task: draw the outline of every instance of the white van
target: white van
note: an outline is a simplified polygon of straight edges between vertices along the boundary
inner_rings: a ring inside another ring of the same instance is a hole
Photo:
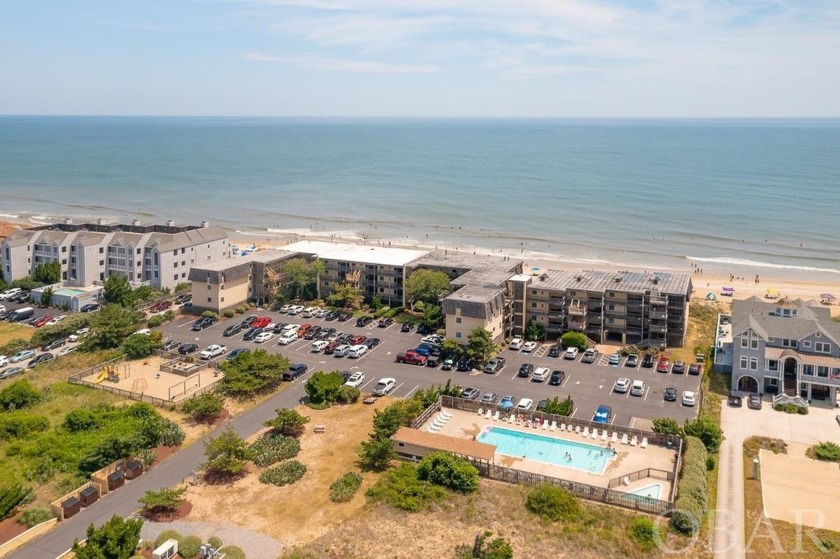
[[[8,314],[6,318],[7,322],[18,322],[30,319],[34,316],[34,309],[31,307],[25,307],[13,311]]]
[[[362,356],[367,350],[367,346],[363,345],[354,345],[349,348],[346,354],[348,358],[358,358]]]
[[[297,340],[297,333],[290,331],[281,335],[278,339],[278,344],[283,345],[287,345]]]

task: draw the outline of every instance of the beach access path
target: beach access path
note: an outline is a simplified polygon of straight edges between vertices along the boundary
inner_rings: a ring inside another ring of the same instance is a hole
[[[138,500],[149,490],[156,490],[177,485],[197,472],[204,459],[204,442],[218,435],[219,431],[231,426],[240,436],[247,438],[262,429],[265,421],[275,417],[275,409],[296,407],[304,393],[303,383],[294,383],[258,406],[223,424],[197,441],[156,465],[146,473],[118,490],[105,496],[96,504],[83,510],[73,517],[58,524],[54,529],[27,545],[6,556],[7,559],[54,559],[71,548],[75,539],[85,539],[87,528],[91,523],[99,527],[114,515],[128,517],[139,509]]]

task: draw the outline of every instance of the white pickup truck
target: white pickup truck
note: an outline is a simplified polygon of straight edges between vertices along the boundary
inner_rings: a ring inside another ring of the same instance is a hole
[[[221,355],[225,353],[227,349],[225,345],[212,344],[202,351],[199,355],[200,358],[206,360],[212,359]]]

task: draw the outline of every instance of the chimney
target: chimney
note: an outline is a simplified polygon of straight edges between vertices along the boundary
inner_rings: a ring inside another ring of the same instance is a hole
[[[70,218],[64,218],[63,221],[63,223],[67,225],[71,225],[72,223],[72,219]]]
[[[140,223],[139,219],[135,219],[137,218],[133,219],[132,220],[132,225],[134,226],[138,226]]]
[[[201,227],[204,228],[208,228],[210,225],[209,221],[205,220],[201,221]]]
[[[166,225],[171,227],[175,226],[175,221],[170,219],[166,221]]]
[[[105,219],[103,218],[98,218],[97,220],[97,224],[100,225],[104,225],[105,223]]]

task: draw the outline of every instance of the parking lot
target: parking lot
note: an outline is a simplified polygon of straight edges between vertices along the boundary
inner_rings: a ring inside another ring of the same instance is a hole
[[[226,344],[228,352],[236,348],[253,350],[261,348],[273,353],[282,353],[293,362],[309,365],[309,372],[294,382],[304,383],[308,375],[317,370],[331,371],[335,370],[362,371],[366,375],[361,390],[368,393],[380,378],[393,377],[397,381],[391,396],[408,397],[419,389],[446,382],[449,378],[463,387],[472,387],[483,393],[494,392],[498,399],[511,394],[516,399],[529,398],[537,402],[547,398],[572,396],[575,406],[573,417],[591,419],[599,404],[611,406],[613,411],[612,424],[634,427],[637,418],[648,419],[671,417],[679,421],[695,417],[698,409],[681,405],[680,401],[667,402],[662,398],[665,388],[674,387],[681,396],[684,390],[698,391],[701,377],[684,374],[656,373],[655,368],[625,367],[623,358],[618,366],[609,366],[609,355],[598,354],[593,364],[581,363],[581,354],[573,360],[547,357],[549,344],[540,345],[532,354],[506,349],[500,355],[506,359],[506,366],[494,375],[475,370],[471,372],[445,371],[437,368],[395,363],[396,354],[418,346],[422,336],[414,332],[400,333],[400,324],[395,323],[385,328],[378,327],[375,321],[364,327],[357,327],[354,319],[343,322],[283,315],[275,311],[253,313],[268,317],[276,323],[309,324],[334,328],[340,332],[380,338],[383,342],[359,358],[354,359],[311,352],[312,340],[299,339],[287,345],[278,345],[277,336],[262,344],[243,340],[245,330],[231,337],[223,337],[224,328],[243,321],[243,314],[221,321],[199,332],[189,329],[196,317],[182,317],[161,327],[165,337],[188,343],[195,343],[202,349],[211,344]],[[516,376],[522,362],[566,372],[562,386],[552,386]],[[644,396],[615,393],[612,386],[619,377],[645,381]]]

